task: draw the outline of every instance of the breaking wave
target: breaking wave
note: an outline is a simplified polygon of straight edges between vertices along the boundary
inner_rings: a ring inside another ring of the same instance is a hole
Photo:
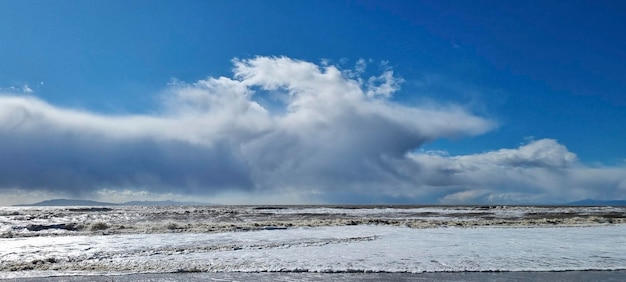
[[[314,206],[179,206],[154,207],[134,206],[130,207],[40,207],[0,208],[0,238],[67,235],[153,234],[160,233],[210,233],[308,227],[367,225],[402,226],[413,228],[503,226],[518,227],[590,225],[603,224],[626,223],[626,207],[551,207],[479,206],[455,207],[426,207],[404,206],[388,207],[354,206],[348,207]]]

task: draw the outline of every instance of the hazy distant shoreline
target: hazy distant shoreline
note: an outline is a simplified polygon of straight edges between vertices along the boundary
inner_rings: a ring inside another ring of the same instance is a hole
[[[324,206],[349,208],[370,207],[393,207],[397,208],[406,207],[419,207],[442,206],[530,206],[554,207],[569,206],[626,206],[626,200],[604,200],[586,199],[584,200],[559,204],[539,204],[535,205],[531,204],[521,205],[482,204],[448,205],[426,204],[338,204],[300,205],[242,205],[245,206],[287,207],[294,206]],[[120,203],[103,202],[90,200],[68,199],[52,199],[39,202],[27,204],[17,204],[12,206],[23,206],[27,207],[32,206],[34,207],[39,206],[195,206],[229,206],[216,203],[190,202],[183,202],[170,200],[158,201],[131,201]]]

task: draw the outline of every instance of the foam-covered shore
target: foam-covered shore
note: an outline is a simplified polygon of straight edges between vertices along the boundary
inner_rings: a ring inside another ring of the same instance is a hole
[[[0,278],[39,277],[66,275],[104,275],[140,273],[244,272],[249,273],[270,272],[293,273],[414,273],[459,272],[626,270],[626,224],[580,227],[548,227],[522,228],[516,227],[444,228],[415,229],[404,227],[371,225],[280,229],[243,232],[205,233],[180,233],[37,237],[0,239]]]
[[[265,272],[296,273],[433,273],[448,272],[626,270],[625,207],[557,207],[467,206],[463,207],[383,206],[353,206],[343,207],[321,206],[193,206],[137,207],[22,207],[0,208],[0,278],[49,277],[63,275],[119,275],[135,273],[203,273],[226,272],[258,273]]]
[[[185,206],[149,207],[137,206],[133,207],[0,207],[0,238],[43,236],[179,233],[209,233],[293,228],[300,227],[318,227],[364,225],[401,226],[414,228],[502,226],[515,227],[568,226],[610,224],[626,224],[626,207],[565,207],[521,206],[453,206],[448,207],[434,206],[352,206],[344,207],[322,206]]]

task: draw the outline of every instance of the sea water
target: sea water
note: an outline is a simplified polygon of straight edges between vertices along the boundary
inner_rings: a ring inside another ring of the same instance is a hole
[[[223,207],[197,206],[193,207],[24,207],[0,208],[0,278],[37,278],[73,275],[118,275],[162,273],[174,273],[181,275],[220,273],[269,273],[366,274],[387,273],[408,274],[415,273],[532,272],[626,270],[626,210],[621,207],[371,207],[286,206],[272,207],[237,206]]]

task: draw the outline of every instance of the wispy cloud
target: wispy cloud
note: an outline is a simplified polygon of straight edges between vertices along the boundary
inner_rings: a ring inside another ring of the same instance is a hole
[[[394,77],[391,69],[385,69],[381,75],[362,79],[366,61],[360,61],[354,70],[344,70],[329,64],[320,65],[283,57],[257,57],[250,59],[234,59],[233,77],[208,78],[194,83],[174,82],[165,92],[163,112],[152,115],[106,115],[56,107],[34,97],[0,94],[0,193],[21,190],[100,198],[104,195],[184,195],[207,196],[258,195],[267,198],[316,202],[325,201],[377,201],[407,199],[422,202],[454,202],[541,200],[570,195],[588,196],[601,184],[609,195],[625,190],[624,170],[620,168],[587,168],[577,162],[576,156],[554,140],[538,140],[518,148],[465,156],[444,156],[440,154],[413,153],[423,144],[439,138],[471,136],[484,133],[496,126],[494,121],[475,115],[458,105],[407,106],[395,103],[391,97],[399,89],[402,79]],[[277,96],[275,109],[261,106],[256,97],[262,92]]]
[[[27,84],[23,84],[19,86],[16,86],[0,87],[0,92],[6,92],[18,94],[33,94],[35,91]],[[40,86],[44,85],[41,81]]]

